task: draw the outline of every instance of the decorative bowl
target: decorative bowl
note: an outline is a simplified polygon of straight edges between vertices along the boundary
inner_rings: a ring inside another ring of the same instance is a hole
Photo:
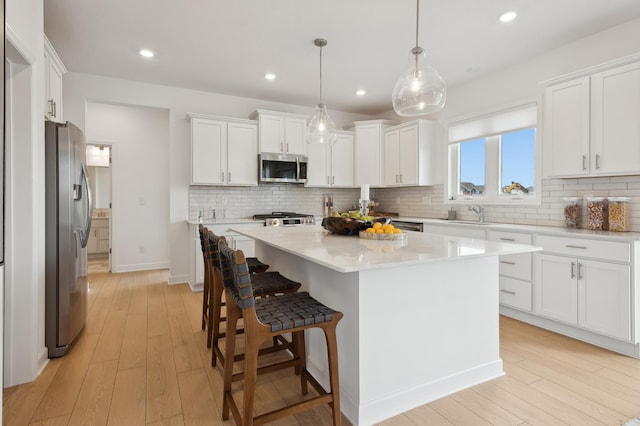
[[[325,217],[322,221],[323,228],[332,233],[342,235],[358,235],[360,231],[362,231],[372,226],[377,222],[381,222],[383,225],[388,223],[392,220],[390,218],[382,217],[375,218],[373,221],[365,221],[358,219],[347,217]]]

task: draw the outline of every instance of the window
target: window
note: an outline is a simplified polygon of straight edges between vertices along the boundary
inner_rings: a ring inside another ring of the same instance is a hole
[[[449,203],[519,204],[539,204],[540,177],[538,160],[539,145],[536,131],[538,111],[537,105],[531,104],[472,119],[461,121],[449,125],[449,162],[447,196]]]

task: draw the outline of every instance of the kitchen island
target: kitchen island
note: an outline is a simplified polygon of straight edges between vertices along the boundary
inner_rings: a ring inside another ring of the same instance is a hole
[[[290,278],[302,282],[302,288],[323,303],[345,314],[337,329],[342,412],[355,425],[369,425],[468,387],[504,375],[499,354],[498,259],[500,255],[536,251],[537,247],[456,237],[410,232],[406,241],[379,241],[330,234],[320,226],[268,227],[259,228],[236,225],[231,230],[255,240],[256,256]],[[307,335],[307,357],[309,370],[328,388],[326,349],[323,334],[314,330]]]

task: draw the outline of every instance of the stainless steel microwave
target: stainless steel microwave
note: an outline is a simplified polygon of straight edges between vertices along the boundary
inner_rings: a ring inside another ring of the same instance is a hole
[[[308,157],[303,155],[291,154],[269,153],[259,153],[259,178],[260,182],[274,182],[305,183],[307,180],[307,175]]]

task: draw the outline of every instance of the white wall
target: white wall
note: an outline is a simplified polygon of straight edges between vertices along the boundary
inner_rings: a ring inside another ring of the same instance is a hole
[[[313,113],[313,106],[305,107],[276,103],[253,99],[228,96],[199,91],[128,81],[78,73],[69,73],[64,76],[63,86],[65,118],[84,129],[87,123],[92,120],[89,103],[106,103],[135,106],[145,106],[169,110],[168,169],[169,202],[168,233],[170,282],[187,282],[189,278],[189,245],[192,241],[188,228],[185,222],[189,217],[189,174],[190,162],[189,127],[185,117],[188,112],[193,112],[231,117],[246,118],[256,109],[263,109],[306,114]],[[368,116],[330,111],[331,116],[340,128],[354,121],[374,118]],[[103,139],[94,134],[92,130],[87,128],[87,139]],[[134,263],[135,260],[120,259],[124,263]],[[114,180],[114,194],[118,189]]]
[[[6,0],[6,15],[7,57],[13,62],[6,85],[12,99],[7,106],[7,123],[5,249],[6,253],[4,297],[4,351],[3,356],[5,387],[33,380],[48,361],[44,344],[44,244],[42,240],[44,233],[44,132],[43,9],[43,0]]]
[[[96,103],[87,103],[85,128],[86,138],[90,140],[112,141],[112,161],[113,203],[111,223],[112,227],[112,272],[165,268],[169,267],[169,173],[169,112],[165,109]]]

